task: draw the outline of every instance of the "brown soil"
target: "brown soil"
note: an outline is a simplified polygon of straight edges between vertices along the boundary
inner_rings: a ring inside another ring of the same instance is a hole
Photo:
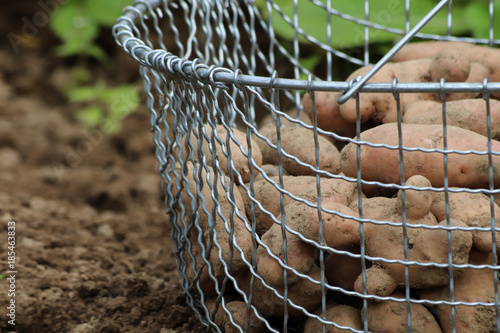
[[[0,332],[199,332],[204,330],[187,305],[183,296],[171,239],[148,121],[148,113],[144,106],[124,120],[122,132],[112,136],[86,127],[74,119],[76,107],[63,98],[58,87],[67,83],[69,70],[75,65],[74,60],[57,58],[51,55],[50,46],[56,42],[46,27],[42,27],[37,35],[15,52],[8,40],[2,39],[0,52],[0,275]],[[38,2],[19,1],[0,5],[0,31],[4,37],[10,32],[21,33],[24,17],[31,18]],[[121,70],[111,77],[102,76],[112,84],[137,81],[137,66],[122,56],[116,47],[114,57]],[[8,297],[10,284],[7,257],[7,236],[9,221],[15,221],[15,297]],[[8,325],[7,308],[11,299],[15,300],[15,326]],[[90,63],[98,74],[100,65]]]

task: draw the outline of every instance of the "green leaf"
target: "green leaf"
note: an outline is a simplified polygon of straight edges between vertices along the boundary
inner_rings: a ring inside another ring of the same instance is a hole
[[[328,42],[327,25],[327,11],[309,0],[298,0],[297,14],[298,25],[308,35],[325,44]],[[394,0],[371,0],[369,4],[369,22],[393,29],[405,30],[406,15],[404,1]],[[350,48],[364,45],[365,27],[363,25],[332,14],[330,17],[331,21],[331,45],[335,48]],[[285,15],[289,17],[291,22],[287,22],[273,9],[271,18],[276,33],[286,39],[293,39],[295,32],[293,20],[294,14],[294,2],[287,0],[275,0],[274,2],[278,5]],[[364,8],[364,0],[335,1],[331,0],[332,6],[336,11],[363,21],[365,17]],[[420,32],[438,34],[447,34],[447,10],[443,9]],[[410,7],[411,24],[410,29],[430,11],[437,3],[433,0],[420,0],[418,4]],[[402,35],[369,27],[369,43],[393,41],[399,39]],[[455,6],[452,11],[453,21],[458,22],[463,22],[463,8]],[[269,19],[265,0],[257,0],[256,4],[260,7],[265,17]],[[452,33],[464,32],[468,28],[463,24],[454,24]],[[326,4],[326,0],[318,0],[319,3]],[[305,38],[301,37],[301,41],[306,42]]]
[[[80,1],[73,0],[58,8],[58,10],[53,13],[50,23],[52,31],[61,39],[63,43],[58,49],[58,54],[66,56],[69,55],[88,54],[87,51],[93,44],[94,39],[97,37],[99,31],[99,27],[96,22],[86,11],[84,4]]]
[[[472,2],[466,7],[465,12],[465,18],[469,25],[474,38],[483,38],[488,39],[489,37],[490,24],[489,13],[489,7],[488,3],[482,2]],[[494,38],[499,38],[500,32],[500,23],[497,18],[493,22],[493,26]],[[500,14],[500,1],[494,1],[493,12],[493,17],[498,18]]]
[[[78,110],[76,114],[76,118],[80,121],[86,125],[90,127],[96,127],[102,120],[104,116],[104,112],[102,108],[100,106],[96,105],[92,105],[85,108]]]
[[[136,87],[132,86],[121,86],[109,90],[108,93],[109,93],[107,101],[110,107],[110,117],[123,118],[128,114],[134,111],[138,108],[140,104],[140,100],[138,92]]]
[[[104,91],[106,88],[102,81],[95,84],[97,85],[83,86],[77,87],[68,91],[67,95],[70,102],[77,102],[88,101],[101,100],[103,99],[102,95],[105,94]]]
[[[87,13],[97,22],[102,25],[107,26],[112,26],[120,15],[123,9],[127,6],[132,4],[132,0],[110,0],[106,1],[100,0],[86,0],[86,5]]]
[[[92,75],[91,70],[87,68],[82,66],[77,66],[70,69],[71,77],[77,84],[82,84],[88,82],[92,79]]]
[[[487,37],[488,35],[489,25],[488,4],[484,3],[476,2],[470,4],[466,9],[466,18],[471,27],[472,32],[475,37]]]
[[[88,126],[92,127],[100,125],[103,130],[108,133],[114,133],[121,128],[121,123],[124,117],[137,109],[140,104],[140,98],[138,88],[132,85],[124,85],[116,87],[107,87],[103,82],[99,82],[94,85],[88,86],[83,86],[71,89],[67,93],[68,99],[72,102],[93,102],[94,105],[78,111],[76,117]],[[106,108],[101,108],[102,104]]]
[[[124,85],[108,90],[106,97],[109,107],[109,112],[107,120],[108,127],[105,130],[110,133],[115,133],[120,130],[122,121],[127,115],[137,110],[140,104],[140,99],[137,87]]]

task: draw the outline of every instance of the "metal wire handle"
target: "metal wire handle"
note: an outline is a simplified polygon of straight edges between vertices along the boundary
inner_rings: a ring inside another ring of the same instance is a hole
[[[451,0],[441,0],[435,7],[416,24],[414,28],[413,28],[384,55],[364,76],[356,78],[354,85],[337,100],[338,104],[343,104],[355,94],[375,73],[379,71],[381,67],[387,63],[395,54],[417,34],[438,12],[448,4],[449,4]]]

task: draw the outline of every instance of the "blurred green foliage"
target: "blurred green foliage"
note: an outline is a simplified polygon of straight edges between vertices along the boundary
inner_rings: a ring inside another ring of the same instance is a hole
[[[95,84],[77,87],[68,91],[68,97],[71,102],[89,102],[88,106],[79,110],[77,114],[78,119],[90,127],[94,127],[98,126],[108,133],[116,133],[121,127],[121,121],[125,116],[139,108],[140,100],[138,92],[139,87],[132,85],[122,85],[115,87],[107,87],[104,82],[100,81]]]
[[[299,27],[298,36],[300,42],[307,45],[321,43],[339,50],[346,50],[350,55],[353,49],[362,47],[365,42],[365,27],[364,23],[369,22],[371,26],[367,28],[371,51],[379,52],[381,57],[408,29],[413,28],[429,11],[437,5],[438,0],[426,0],[410,1],[409,12],[409,25],[405,24],[407,20],[406,0],[369,0],[368,5],[369,16],[365,18],[365,0],[256,0],[256,4],[267,20],[272,22],[275,34],[283,41],[290,41],[294,40],[296,32],[295,26]],[[454,0],[451,13],[452,24],[450,33],[455,36],[468,36],[476,38],[489,38],[490,25],[490,9],[488,0]],[[448,6],[446,6],[427,23],[420,32],[427,34],[448,35]],[[494,37],[500,38],[500,0],[493,0],[493,14],[494,19],[493,28]],[[307,54],[301,54],[301,62],[307,69],[311,70],[320,62],[320,57],[311,57],[310,48],[300,48],[309,50]],[[399,33],[391,32],[386,28],[397,29]],[[316,48],[316,52],[322,54],[323,50]],[[314,43],[303,36],[308,36],[313,39]],[[330,31],[326,30],[330,22]],[[313,59],[317,58],[318,62],[314,63]],[[328,12],[327,7],[333,8]]]
[[[102,27],[111,27],[119,16],[124,7],[131,4],[131,0],[69,0],[67,3],[59,7],[57,11],[53,14],[50,25],[53,32],[57,36],[62,40],[62,44],[58,47],[57,51],[60,56],[82,55],[91,56],[103,61],[107,58],[106,54],[102,49],[95,41]]]
[[[489,1],[482,1],[468,1],[465,8],[465,21],[472,33],[473,37],[489,39],[490,23],[490,14]],[[492,29],[494,38],[499,39],[500,37],[500,0],[495,0],[493,3],[493,29]]]
[[[294,38],[295,31],[294,26],[296,20],[298,25],[303,32],[324,44],[328,44],[327,35],[327,23],[330,19],[331,31],[331,45],[335,48],[343,49],[363,45],[365,28],[362,24],[352,21],[352,19],[365,21],[365,0],[351,0],[347,1],[333,0],[328,1],[332,9],[329,16],[326,9],[328,0],[272,0],[279,8],[286,18],[274,9],[272,11],[272,21],[275,32],[281,37],[290,40]],[[490,25],[489,0],[455,0],[453,4],[451,13],[453,22],[451,31],[453,35],[470,35],[476,38],[488,38]],[[371,0],[368,5],[369,15],[367,19],[371,24],[406,31],[406,9],[404,0]],[[410,29],[419,21],[437,4],[437,0],[421,0],[409,2]],[[445,6],[421,31],[421,33],[443,35],[448,33],[447,21],[448,12]],[[393,41],[398,35],[373,27],[369,27],[368,31],[371,43]],[[268,7],[268,0],[256,0],[256,4],[268,19],[270,18]],[[500,0],[493,0],[493,17],[499,18],[500,13]],[[494,34],[500,37],[500,20],[496,19],[493,25]],[[306,38],[300,38],[305,42]]]
[[[337,1],[331,0],[330,5],[333,9],[329,16],[326,8],[327,0],[297,0],[296,17],[298,26],[308,35],[322,43],[328,44],[327,35],[327,23],[330,19],[331,32],[331,44],[333,48],[342,49],[360,46],[364,44],[365,29],[362,24],[352,21],[352,19],[365,20],[365,7],[364,0]],[[367,21],[373,24],[405,31],[406,17],[405,0],[371,0],[369,4],[369,16]],[[281,37],[287,39],[293,39],[295,33],[294,22],[295,2],[287,0],[273,0],[279,7],[288,20],[273,10],[272,19],[274,30]],[[410,5],[409,11],[410,17],[410,28],[427,14],[436,4],[436,0],[419,0],[417,5]],[[442,10],[423,28],[422,33],[447,34],[447,10]],[[397,35],[370,26],[369,31],[370,43],[393,41]],[[453,19],[462,22],[465,14],[463,6],[454,6],[452,11]],[[453,25],[452,33],[457,34],[463,33],[468,29],[465,24]],[[266,9],[266,0],[257,0],[257,4],[269,20],[269,14]],[[341,13],[344,17],[334,14]],[[300,40],[306,41],[304,37]]]
[[[75,56],[81,58],[89,57],[97,59],[103,66],[104,71],[109,70],[109,64],[112,60],[102,47],[96,41],[103,29],[112,27],[124,7],[132,4],[132,0],[70,0],[55,11],[50,22],[50,26],[55,35],[61,40],[61,45],[57,46],[56,53],[60,56]],[[87,106],[77,111],[76,118],[90,127],[100,126],[103,131],[110,133],[117,132],[121,126],[121,120],[128,114],[136,110],[140,104],[139,91],[138,87],[134,85],[122,85],[115,87],[109,87],[102,81],[92,84],[92,75],[88,69],[84,67],[73,68],[71,74],[76,84],[66,87],[65,93],[70,102],[84,102]]]

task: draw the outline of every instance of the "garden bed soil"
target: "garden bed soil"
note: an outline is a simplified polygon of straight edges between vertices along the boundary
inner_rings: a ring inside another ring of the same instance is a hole
[[[137,112],[125,118],[121,132],[112,135],[85,126],[74,118],[78,106],[68,102],[60,92],[61,86],[68,84],[69,72],[76,64],[71,60],[58,58],[47,51],[55,41],[45,29],[40,29],[40,33],[32,39],[33,45],[21,45],[17,53],[5,38],[0,46],[0,251],[0,310],[0,332],[75,332],[153,332],[164,333],[205,331],[185,302],[181,289],[165,207],[149,123],[149,116],[143,101]],[[3,36],[22,29],[22,17],[30,17],[36,8],[36,2],[21,1],[2,4],[0,10],[0,30]],[[110,85],[122,82],[137,82],[138,68],[133,62],[116,52],[116,64],[122,67],[115,77],[103,77]],[[7,247],[8,227],[15,224],[15,274],[9,274]],[[11,300],[15,301],[15,325],[9,324],[8,309]],[[94,74],[99,75],[99,66],[95,64]]]

